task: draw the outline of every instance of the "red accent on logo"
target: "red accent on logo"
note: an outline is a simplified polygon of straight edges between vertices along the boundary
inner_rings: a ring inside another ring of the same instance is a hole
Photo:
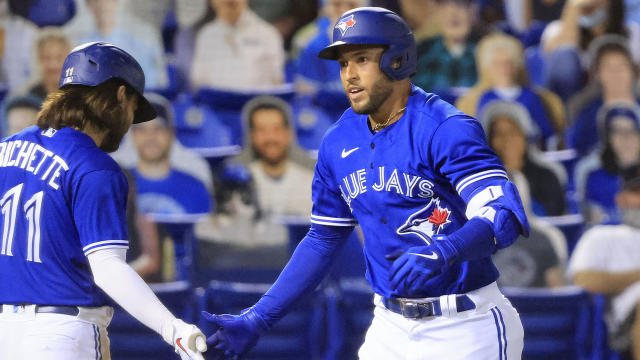
[[[355,25],[355,20],[352,18],[349,19],[349,20],[344,23],[348,26],[346,27],[349,28]]]
[[[448,221],[449,213],[447,209],[442,209],[436,208],[431,215],[427,220],[435,226],[440,226],[444,224]]]
[[[185,353],[187,352],[185,348],[182,346],[181,342],[182,338],[178,338],[177,340],[176,338],[176,343],[180,349],[181,348]]]

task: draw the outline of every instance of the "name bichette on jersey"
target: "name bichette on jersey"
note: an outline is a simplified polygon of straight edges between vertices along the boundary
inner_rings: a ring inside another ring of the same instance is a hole
[[[65,160],[53,152],[36,143],[20,140],[15,140],[0,144],[0,168],[9,167],[15,167],[23,169],[32,174],[40,177],[40,180],[44,181],[53,189],[58,190],[60,186],[57,180],[69,167]]]

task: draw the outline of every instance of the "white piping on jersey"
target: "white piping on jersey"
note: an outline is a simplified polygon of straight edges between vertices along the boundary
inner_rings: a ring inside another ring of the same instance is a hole
[[[310,222],[324,225],[343,226],[353,226],[357,225],[357,221],[353,218],[339,218],[320,216],[311,214],[310,218]]]
[[[458,182],[456,187],[456,191],[460,194],[467,187],[477,181],[492,177],[502,177],[508,179],[508,177],[505,171],[497,169],[490,170],[484,171],[470,175]]]
[[[94,242],[82,248],[84,252],[94,247],[99,247],[103,245],[125,246],[128,246],[129,242],[128,240],[106,240],[104,241]]]

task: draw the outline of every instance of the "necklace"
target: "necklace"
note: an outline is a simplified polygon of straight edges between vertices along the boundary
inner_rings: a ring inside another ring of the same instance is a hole
[[[374,127],[373,126],[373,131],[377,132],[388,125],[390,121],[398,115],[402,113],[406,108],[407,107],[403,107],[395,113],[390,115],[387,120],[383,123],[376,123]]]

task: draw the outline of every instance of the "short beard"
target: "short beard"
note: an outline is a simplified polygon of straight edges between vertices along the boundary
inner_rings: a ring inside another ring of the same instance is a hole
[[[372,87],[371,92],[368,103],[364,104],[360,109],[356,109],[351,103],[353,111],[357,114],[361,114],[368,115],[375,114],[386,100],[392,94],[393,90],[391,85],[393,81],[384,73],[381,78],[374,83]]]
[[[128,131],[128,127],[124,125],[124,121],[120,126],[114,129],[110,129],[105,136],[99,148],[103,151],[109,153],[115,152],[119,147],[121,143],[123,138]]]

